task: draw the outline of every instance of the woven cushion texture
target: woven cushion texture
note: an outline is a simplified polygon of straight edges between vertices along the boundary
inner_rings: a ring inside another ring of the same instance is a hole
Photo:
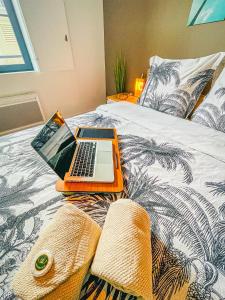
[[[43,297],[46,299],[78,299],[82,284],[94,255],[101,230],[98,224],[94,221],[85,213],[71,204],[66,204],[57,211],[52,221],[41,233],[38,239],[24,262],[15,276],[12,285],[15,294],[25,300],[39,299]],[[32,276],[33,258],[44,249],[50,251],[54,258],[54,262],[52,267],[47,274],[38,278]]]
[[[108,282],[116,288],[123,291],[128,294],[140,297],[144,299],[151,299],[152,295],[152,262],[151,251],[150,228],[150,220],[146,210],[136,203],[128,199],[121,199],[111,204],[107,214],[105,222],[93,262],[91,266],[91,273]]]

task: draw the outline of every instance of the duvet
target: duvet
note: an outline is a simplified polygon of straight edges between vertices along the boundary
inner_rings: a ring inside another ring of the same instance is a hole
[[[208,299],[219,300],[225,299],[225,134],[189,121],[136,105],[123,102],[99,106],[95,111],[68,119],[69,126],[73,130],[79,125],[110,127],[116,127],[118,131],[125,188],[121,194],[74,195],[70,197],[74,204],[87,212],[101,225],[111,202],[121,197],[129,197],[146,208],[151,217],[153,269],[152,279],[155,299],[163,300],[170,299]],[[0,138],[0,299],[15,299],[9,285],[14,273],[26,256],[36,239],[42,227],[46,225],[65,200],[63,196],[55,191],[54,185],[57,178],[52,171],[31,148],[30,143],[35,134],[39,131],[39,126]],[[100,288],[114,295],[114,299],[132,299],[128,295],[115,291],[104,282],[97,282],[95,292],[100,294]],[[87,299],[89,282],[96,282],[96,278],[89,276],[83,289],[83,299]]]

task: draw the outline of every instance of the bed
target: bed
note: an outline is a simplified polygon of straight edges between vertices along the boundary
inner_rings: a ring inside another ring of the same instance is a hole
[[[225,134],[187,120],[182,119],[147,108],[125,102],[99,106],[95,111],[74,117],[67,120],[72,131],[79,125],[110,127],[116,127],[118,131],[125,188],[121,194],[74,195],[69,197],[79,207],[91,215],[96,221],[102,225],[110,203],[121,197],[131,198],[146,208],[151,217],[153,268],[153,284],[155,300],[180,299],[181,292],[188,299],[206,299],[221,300],[225,298],[225,154]],[[40,126],[8,135],[0,138],[0,299],[15,299],[9,285],[15,271],[24,259],[37,238],[41,228],[47,224],[57,209],[65,202],[65,197],[55,191],[56,176],[31,148],[30,143],[35,134],[39,131]]]

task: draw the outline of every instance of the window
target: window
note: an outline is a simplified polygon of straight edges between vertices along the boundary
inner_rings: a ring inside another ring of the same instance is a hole
[[[0,0],[0,73],[5,73],[23,71],[29,71],[34,69],[31,60],[20,26],[16,15],[12,0]]]

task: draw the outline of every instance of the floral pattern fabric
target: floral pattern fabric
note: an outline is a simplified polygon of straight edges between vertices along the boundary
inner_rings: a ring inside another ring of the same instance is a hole
[[[150,57],[150,72],[143,92],[138,103],[141,105],[147,107],[169,114],[182,118],[185,118],[189,116],[207,83],[212,79],[215,70],[222,60],[225,55],[221,53],[217,53],[212,55],[195,59],[171,60],[167,59],[163,59],[157,56]]]
[[[219,131],[221,131],[225,133],[225,69],[223,69],[223,70],[218,78],[215,83],[212,89],[204,100],[202,104],[199,106],[195,112],[192,117],[192,121],[196,122],[208,127],[213,128]]]
[[[88,213],[102,226],[110,203],[122,197],[129,198],[137,202],[147,210],[151,219],[153,270],[153,290],[155,298],[159,300],[176,299],[207,299],[220,300],[225,297],[224,283],[225,279],[225,182],[224,169],[225,165],[224,134],[212,135],[207,127],[201,127],[197,124],[129,103],[116,103],[101,106],[92,112],[69,119],[68,124],[73,131],[79,125],[110,127],[116,127],[118,131],[125,190],[119,194],[77,194],[70,196],[68,200],[75,200],[74,204]],[[0,137],[0,276],[0,299],[17,299],[9,287],[14,273],[24,259],[37,238],[42,227],[47,224],[55,212],[67,200],[54,190],[57,177],[53,172],[31,147],[30,143],[41,127],[37,127]],[[98,295],[105,295],[105,299],[136,299],[115,289],[103,280],[88,275],[82,287],[82,299],[97,299]],[[199,141],[197,127],[203,137],[204,141]],[[176,131],[171,130],[171,125],[176,123]],[[184,124],[186,128],[185,139],[183,128]]]

